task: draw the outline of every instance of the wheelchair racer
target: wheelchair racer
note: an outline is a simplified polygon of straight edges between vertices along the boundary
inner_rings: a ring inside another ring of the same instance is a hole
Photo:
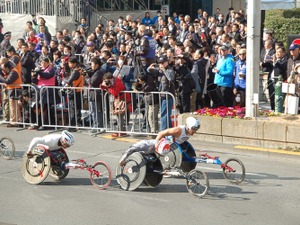
[[[182,149],[185,155],[188,155],[185,157],[196,157],[196,154],[194,149],[191,144],[186,141],[192,136],[193,136],[200,127],[200,121],[197,119],[193,117],[188,117],[186,120],[186,124],[171,128],[169,128],[158,133],[157,137],[156,138],[156,148],[159,142],[159,141],[165,138],[177,143]],[[181,165],[181,169],[186,172],[190,171],[196,167],[196,163],[194,162],[187,162],[183,161]]]
[[[54,151],[58,150],[62,148],[64,149],[68,148],[74,144],[75,142],[75,137],[69,132],[65,130],[63,130],[62,133],[58,134],[49,134],[42,137],[36,137],[32,139],[29,145],[28,152],[27,150],[27,155],[28,157],[33,156],[32,151],[38,144],[41,144],[47,146],[49,151]]]

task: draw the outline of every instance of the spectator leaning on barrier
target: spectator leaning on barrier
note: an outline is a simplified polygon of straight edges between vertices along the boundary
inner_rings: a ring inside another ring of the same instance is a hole
[[[111,111],[111,113],[117,116],[118,118],[118,127],[120,131],[124,131],[126,130],[125,126],[126,120],[126,116],[128,119],[128,114],[131,108],[131,101],[130,94],[128,93],[124,93],[122,92],[126,89],[122,81],[119,77],[113,77],[112,73],[108,72],[104,74],[102,83],[100,86],[100,88],[108,91],[113,97],[113,103]],[[126,136],[126,133],[114,133],[111,137]]]
[[[216,66],[214,69],[215,75],[214,83],[218,85],[222,94],[223,99],[225,106],[230,107],[233,105],[233,86],[232,88],[233,82],[234,62],[233,57],[229,52],[229,47],[226,45],[222,45],[220,48],[221,54],[221,58],[218,59]]]

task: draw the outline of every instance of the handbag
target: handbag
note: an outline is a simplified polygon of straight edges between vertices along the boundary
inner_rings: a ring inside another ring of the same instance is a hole
[[[114,106],[113,115],[121,115],[125,114],[126,110],[126,104],[124,100],[121,100],[117,98],[117,99],[114,100]]]

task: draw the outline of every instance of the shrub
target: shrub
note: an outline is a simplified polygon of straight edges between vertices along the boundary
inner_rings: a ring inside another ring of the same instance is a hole
[[[273,30],[275,35],[274,36],[278,41],[282,41],[286,45],[287,40],[287,36],[290,34],[299,34],[300,32],[300,8],[295,8],[297,9],[285,10],[268,10],[267,9],[265,18],[264,27]]]

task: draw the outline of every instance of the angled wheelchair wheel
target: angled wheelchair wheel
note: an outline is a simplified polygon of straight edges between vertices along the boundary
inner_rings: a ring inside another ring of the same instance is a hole
[[[231,158],[227,160],[226,159],[225,165],[223,168],[223,172],[225,179],[234,184],[238,184],[242,182],[245,178],[245,167],[241,160],[240,160],[236,158]]]
[[[192,159],[196,157],[196,154],[193,148],[189,146],[191,145],[188,142],[187,147],[187,148],[182,154],[182,162],[179,168],[183,171],[185,172],[189,172],[194,169],[196,168],[197,163],[195,162],[190,162],[189,159]]]
[[[148,162],[146,166],[147,168],[147,170],[144,182],[149,186],[155,187],[159,185],[161,182],[163,178],[163,174],[161,172],[163,171],[163,167],[160,160],[158,159],[154,162]]]
[[[0,143],[0,154],[3,158],[8,160],[12,159],[13,155],[14,157],[15,151],[15,146],[13,140],[11,138],[3,137],[5,138],[1,138]]]
[[[118,165],[116,171],[116,177],[117,181],[123,190],[130,191],[137,189],[143,182],[145,178],[146,174],[146,165],[145,161],[143,157],[140,153],[136,152],[135,152],[129,156],[126,160],[124,166],[122,166]]]
[[[112,174],[110,166],[106,163],[102,161],[95,162],[92,166],[93,171],[90,174],[90,178],[91,182],[93,185],[101,190],[108,188],[112,180]]]
[[[181,151],[176,143],[172,143],[170,147],[170,151],[164,156],[159,156],[159,158],[163,167],[163,169],[168,169],[178,167],[182,164],[182,158]]]
[[[46,152],[44,152],[40,154],[35,154],[31,157],[30,158],[27,156],[27,152],[24,153],[22,160],[21,173],[26,182],[27,182],[31,184],[39,184],[43,182],[47,177],[51,168],[51,160],[49,156],[48,156]]]
[[[188,190],[188,192],[195,196],[196,197],[200,198],[204,197],[207,193],[209,189],[209,181],[207,175],[202,171],[194,169],[195,170],[190,171],[187,176],[187,181],[186,186]]]
[[[65,178],[68,174],[69,173],[69,169],[61,165],[63,163],[68,163],[69,161],[69,159],[65,151],[61,149],[62,150],[57,150],[59,151],[63,154],[63,158],[62,162],[58,163],[52,163],[51,168],[49,172],[49,176],[55,180],[61,180]]]

